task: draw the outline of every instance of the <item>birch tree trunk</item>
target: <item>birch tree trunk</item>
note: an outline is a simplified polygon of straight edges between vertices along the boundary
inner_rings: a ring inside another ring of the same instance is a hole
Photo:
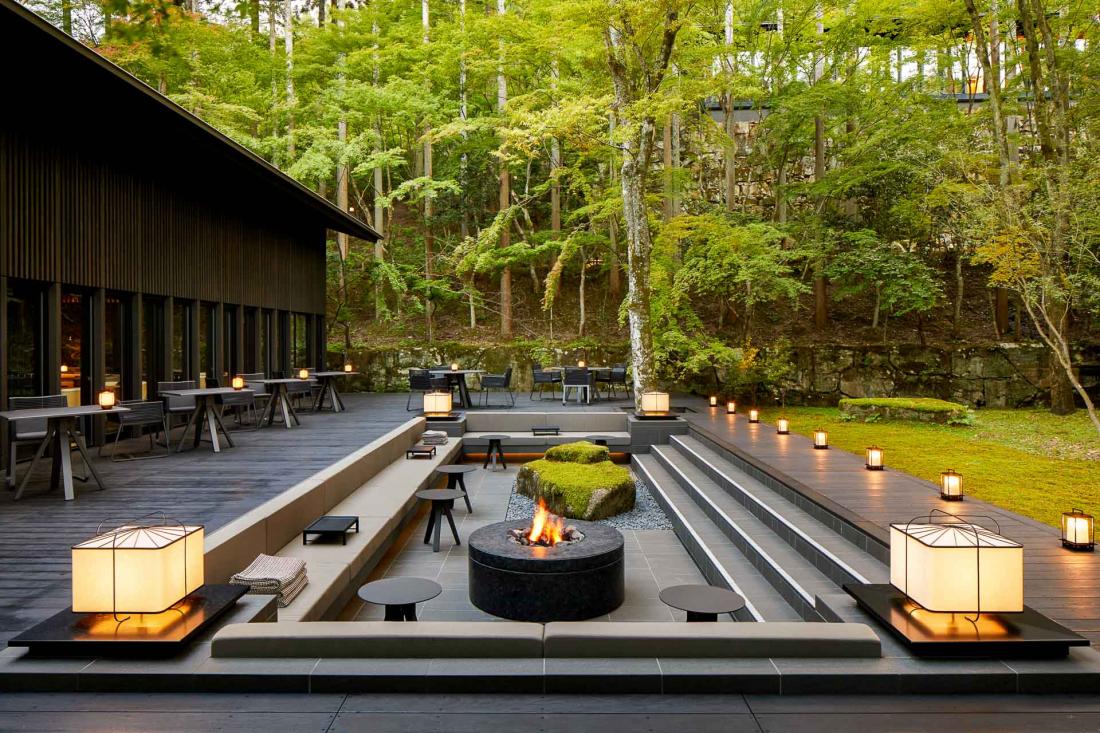
[[[424,233],[425,279],[430,281],[433,277],[434,264],[433,199],[429,191],[425,196],[423,204],[424,226]],[[431,124],[426,119],[423,131],[423,155],[424,177],[430,180],[433,175],[433,148],[431,140]],[[430,0],[421,0],[421,13],[423,37],[424,46],[430,45]],[[434,304],[430,297],[425,298],[425,315],[427,320],[428,340],[430,345],[433,341],[433,328]]]
[[[295,91],[293,77],[293,10],[291,0],[284,0],[283,10],[284,18],[284,33],[285,69],[286,78],[285,84],[287,111],[287,144],[289,161],[293,162],[296,155],[296,150],[294,128]]]
[[[384,238],[386,234],[386,228],[384,220],[384,208],[381,198],[384,193],[384,180],[382,166],[377,166],[373,172],[374,207],[373,211],[373,226],[380,236],[374,243],[373,252],[374,261],[379,265],[384,261]],[[377,41],[380,31],[377,19],[377,8],[371,9],[375,14],[372,24],[372,33],[375,39],[373,46],[373,68],[372,81],[375,88],[380,86],[380,49]],[[375,302],[375,317],[376,321],[380,320],[385,306],[382,285],[380,279],[375,282],[374,290]],[[375,123],[376,143],[375,151],[380,152],[383,144],[381,123],[380,119]],[[322,7],[325,0],[320,0]]]
[[[512,274],[509,266],[505,266],[501,271],[500,292],[501,337],[511,338],[513,334],[512,289]],[[507,83],[503,68],[504,54],[504,41],[500,39],[497,81],[497,103],[498,113],[503,113],[508,98]],[[510,173],[506,161],[501,160],[499,172],[499,210],[503,211],[510,205],[511,189]],[[503,228],[499,245],[503,248],[510,246],[510,226]],[[497,0],[497,12],[501,17],[506,13],[506,0]]]

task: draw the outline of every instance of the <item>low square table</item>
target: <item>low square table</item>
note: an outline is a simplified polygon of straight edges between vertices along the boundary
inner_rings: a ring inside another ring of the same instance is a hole
[[[406,451],[406,459],[423,458],[430,458],[436,455],[436,446],[423,445],[419,444],[413,446]]]
[[[303,544],[308,544],[308,535],[315,535],[319,538],[329,538],[337,536],[341,537],[341,544],[346,545],[348,531],[359,532],[359,518],[355,516],[327,515],[319,518],[304,529],[302,534]]]
[[[531,430],[533,436],[558,436],[560,433],[560,426],[533,426]]]

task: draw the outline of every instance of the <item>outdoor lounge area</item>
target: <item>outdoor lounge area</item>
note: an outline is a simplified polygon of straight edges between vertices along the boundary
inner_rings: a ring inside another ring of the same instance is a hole
[[[122,0],[0,0],[0,59],[6,99],[0,134],[0,731],[673,731],[734,733],[1100,731],[1100,571],[1095,517],[1100,501],[1100,246],[1097,114],[1100,22],[1088,4],[935,0],[903,5],[785,1],[561,0],[176,3]]]

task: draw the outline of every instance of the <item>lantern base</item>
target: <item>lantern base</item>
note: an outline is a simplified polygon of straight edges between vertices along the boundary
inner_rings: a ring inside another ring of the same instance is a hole
[[[1095,548],[1095,542],[1083,543],[1072,542],[1064,539],[1061,542],[1063,547],[1070,550],[1080,552],[1093,552]]]
[[[829,446],[827,445],[815,445],[812,447],[816,450],[827,450]]]
[[[200,587],[166,611],[156,614],[118,614],[118,621],[112,613],[74,613],[70,608],[60,612],[9,640],[8,646],[28,648],[33,655],[77,657],[104,656],[162,657],[179,654],[193,640],[233,607],[248,590],[245,586],[222,584],[208,584]]]
[[[789,435],[790,433],[790,431],[789,430],[785,431],[780,431],[778,430],[776,431],[778,435]]]
[[[429,421],[454,421],[462,419],[464,413],[455,411],[452,411],[448,413],[424,413],[424,417]]]
[[[880,471],[884,470],[884,466],[865,466],[866,470],[873,471]]]
[[[633,414],[635,418],[642,420],[674,420],[679,419],[680,413],[669,410],[668,412],[648,412],[634,411]]]
[[[963,495],[943,495],[941,494],[940,498],[945,501],[963,501]]]
[[[935,612],[924,609],[891,584],[844,584],[843,589],[856,600],[860,608],[889,630],[916,655],[948,657],[1003,657],[1054,658],[1066,656],[1071,646],[1089,646],[1089,641],[1026,605],[1020,613],[989,613],[975,614]]]

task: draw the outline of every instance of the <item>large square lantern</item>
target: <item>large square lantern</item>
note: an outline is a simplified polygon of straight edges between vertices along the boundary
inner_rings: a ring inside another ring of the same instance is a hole
[[[967,613],[997,612],[1006,613],[1023,611],[1023,546],[979,525],[963,521],[936,523],[930,516],[926,522],[890,525],[890,578],[893,585],[926,610],[940,612]]]
[[[1061,540],[1063,546],[1070,549],[1090,551],[1094,549],[1094,517],[1080,509],[1076,508],[1062,514],[1061,525]]]
[[[72,547],[72,611],[78,613],[114,613],[151,614],[164,612],[204,584],[204,530],[202,525],[153,525],[127,524]]]
[[[670,409],[670,398],[668,393],[660,392],[644,392],[641,397],[641,410],[644,414],[651,415],[656,415],[667,414]]]
[[[423,400],[423,412],[429,416],[446,416],[450,414],[452,407],[452,397],[450,391],[433,391],[424,393]]]

